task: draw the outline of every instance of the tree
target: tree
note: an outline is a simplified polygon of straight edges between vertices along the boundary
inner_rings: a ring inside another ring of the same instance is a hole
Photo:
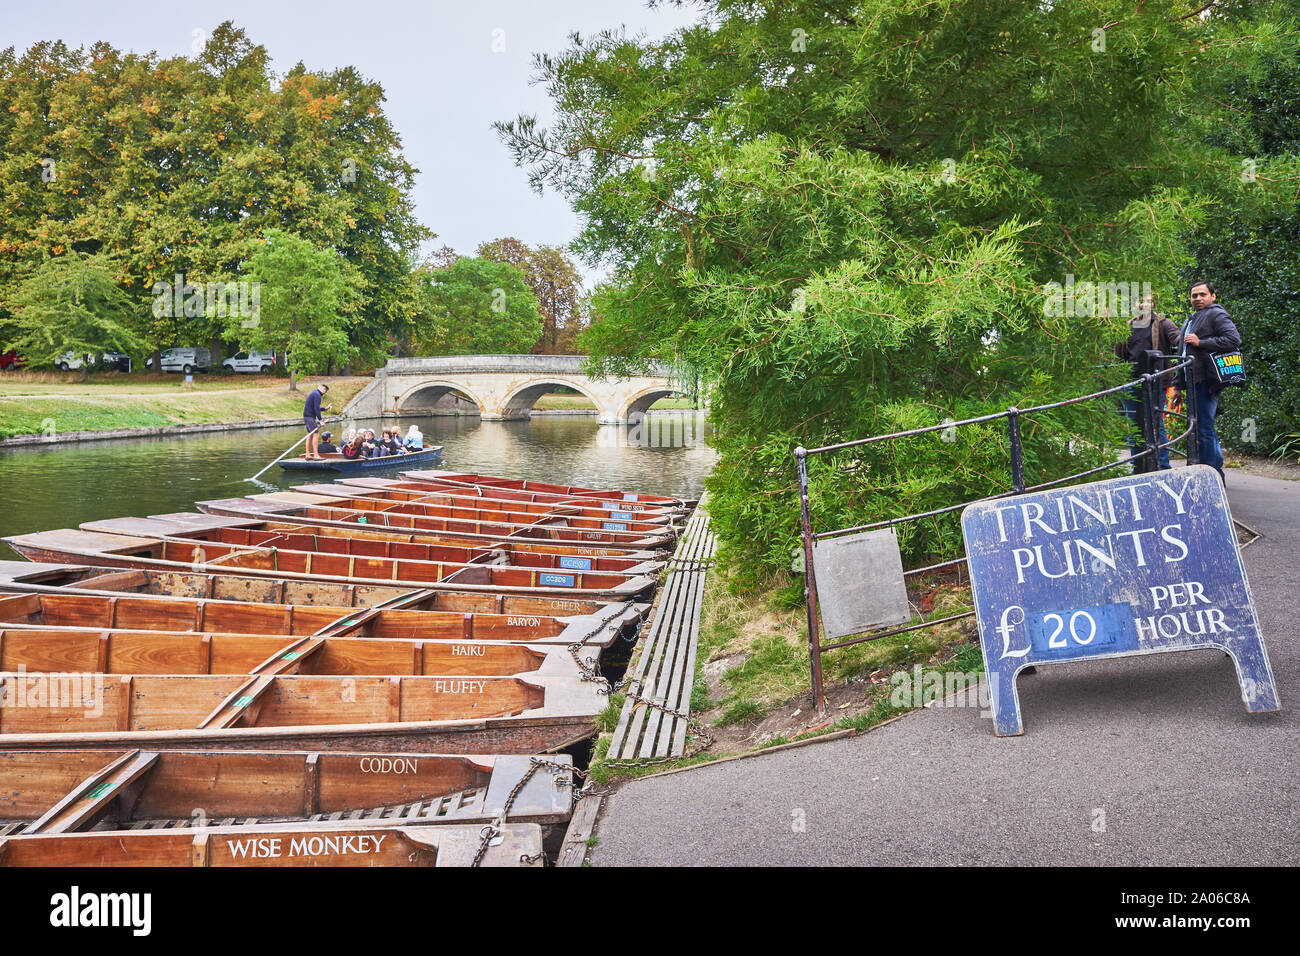
[[[218,26],[198,55],[160,59],[154,54],[124,53],[103,42],[75,51],[58,42],[37,43],[19,57],[10,49],[0,51],[0,183],[0,318],[6,289],[43,258],[71,249],[89,254],[104,251],[122,265],[124,290],[146,305],[156,284],[233,282],[267,229],[283,229],[337,252],[349,264],[360,296],[351,340],[358,354],[377,358],[408,321],[416,298],[411,273],[419,243],[433,234],[415,220],[410,194],[416,169],[402,156],[400,139],[383,110],[384,89],[349,67],[317,73],[297,63],[280,79],[271,71],[269,52],[229,21]],[[145,306],[138,313],[134,330],[162,344],[211,342],[219,350],[228,325],[218,317],[153,313]]]
[[[1275,178],[1300,159],[1300,42],[1293,33],[1288,50],[1226,65],[1216,84],[1215,99],[1241,109],[1246,121],[1241,125],[1209,127],[1206,138],[1247,158],[1240,193],[1226,201],[1195,242],[1196,266],[1185,275],[1186,280],[1207,279],[1214,282],[1242,335],[1242,349],[1251,384],[1246,390],[1229,389],[1222,395],[1216,429],[1226,447],[1256,454],[1273,452],[1300,429],[1300,265],[1300,208],[1259,204],[1258,180]]]
[[[117,284],[114,265],[105,255],[84,256],[74,251],[44,261],[22,280],[8,303],[12,316],[3,329],[4,349],[15,349],[29,365],[54,364],[66,351],[82,357],[81,382],[87,382],[91,365],[105,349],[140,355],[148,345],[130,329],[140,308]]]
[[[247,280],[258,283],[260,303],[259,315],[249,320],[236,316],[227,318],[228,334],[252,351],[287,351],[290,371],[289,390],[296,390],[297,374],[315,371],[328,362],[342,360],[352,352],[346,332],[357,302],[346,267],[337,251],[316,248],[307,240],[279,230],[267,230],[264,242],[243,268]]]
[[[515,266],[479,258],[459,258],[444,269],[426,269],[421,273],[423,307],[413,334],[418,347],[427,354],[505,354],[526,352],[539,336],[542,326],[537,300],[525,281],[523,273]]]
[[[507,237],[479,245],[477,253],[480,257],[514,265],[524,272],[525,280],[537,298],[543,319],[543,331],[530,350],[538,354],[574,354],[578,332],[582,324],[580,306],[582,297],[581,280],[574,263],[560,247],[542,246],[532,249],[518,239]]]
[[[1191,259],[1186,238],[1220,193],[1233,188],[1240,157],[1227,148],[1207,146],[1197,127],[1207,112],[1232,123],[1231,111],[1201,97],[1208,66],[1277,45],[1285,27],[1252,20],[1249,4],[1191,17],[1183,0],[990,4],[981,0],[794,1],[780,5],[710,2],[698,23],[652,43],[611,31],[577,39],[561,54],[536,57],[536,78],[552,92],[558,120],[552,129],[525,115],[496,127],[535,187],[561,189],[585,224],[574,251],[613,270],[592,308],[603,317],[582,337],[596,371],[629,371],[652,359],[684,362],[709,378],[719,463],[709,480],[712,515],[731,554],[752,569],[785,567],[799,528],[793,450],[1082,394],[1120,381],[1123,369],[1098,369],[1123,327],[1125,306],[1097,307],[1093,295],[1056,310],[1044,293],[1052,283],[1150,283],[1158,296],[1172,298]],[[1009,488],[1007,444],[989,430],[971,429],[951,443],[933,439],[856,448],[842,460],[814,465],[814,492],[825,528],[936,508]],[[1117,417],[1102,402],[1035,416],[1024,439],[1031,481],[1045,481],[1109,459]],[[901,546],[914,558],[958,549],[960,532],[951,516],[902,529]],[[1286,184],[1273,181],[1260,195],[1276,199]]]

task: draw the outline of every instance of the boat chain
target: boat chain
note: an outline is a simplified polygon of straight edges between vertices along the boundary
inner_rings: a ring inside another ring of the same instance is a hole
[[[599,673],[595,663],[582,657],[581,651],[592,638],[625,612],[620,608],[603,619],[581,639],[566,646],[580,672],[582,683],[597,683],[597,693],[606,696],[621,692],[634,703],[640,703],[687,722],[688,731],[696,737],[697,743],[679,757],[671,756],[630,760],[606,761],[609,765],[624,768],[650,766],[691,757],[705,750],[715,742],[713,736],[690,715],[637,693],[629,692],[632,678],[626,677],[616,685]],[[580,787],[571,788],[570,812],[584,796],[604,796],[611,788],[596,788],[587,771],[552,760],[532,756],[529,768],[511,790],[496,818],[481,829],[481,842],[471,864],[472,868],[480,866],[492,840],[502,835],[505,822],[515,800],[530,779],[541,769],[547,769],[556,776],[570,773],[586,782]],[[545,853],[533,855],[523,854],[520,859],[521,864],[532,865],[540,860],[545,863]]]

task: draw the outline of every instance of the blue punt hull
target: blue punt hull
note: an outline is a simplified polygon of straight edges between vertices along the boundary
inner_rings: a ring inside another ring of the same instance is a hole
[[[307,460],[300,457],[284,459],[279,462],[280,467],[288,471],[346,473],[354,473],[374,470],[404,468],[417,464],[431,466],[440,460],[443,446],[426,446],[423,451],[396,456],[354,459],[348,459],[339,454],[330,454],[323,456],[323,460]]]

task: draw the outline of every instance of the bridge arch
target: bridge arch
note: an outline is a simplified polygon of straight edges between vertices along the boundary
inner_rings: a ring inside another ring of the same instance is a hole
[[[662,398],[685,394],[679,390],[669,388],[662,386],[652,386],[633,393],[626,402],[619,410],[617,416],[620,421],[631,422],[641,419],[654,403]]]
[[[502,404],[502,415],[506,418],[529,418],[529,413],[537,399],[559,385],[574,389],[592,402],[598,412],[604,412],[603,404],[587,383],[563,376],[552,375],[532,379],[510,391]]]
[[[456,384],[437,380],[420,382],[394,398],[393,404],[395,412],[400,415],[418,414],[422,409],[431,409],[444,395],[451,393],[465,397],[476,405],[480,413],[485,409],[485,403],[462,383]]]

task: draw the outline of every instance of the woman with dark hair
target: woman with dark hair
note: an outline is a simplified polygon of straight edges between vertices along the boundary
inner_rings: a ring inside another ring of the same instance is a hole
[[[361,458],[363,454],[362,449],[363,439],[363,435],[359,434],[355,434],[349,442],[345,443],[341,450],[342,454],[346,459],[353,460]]]

